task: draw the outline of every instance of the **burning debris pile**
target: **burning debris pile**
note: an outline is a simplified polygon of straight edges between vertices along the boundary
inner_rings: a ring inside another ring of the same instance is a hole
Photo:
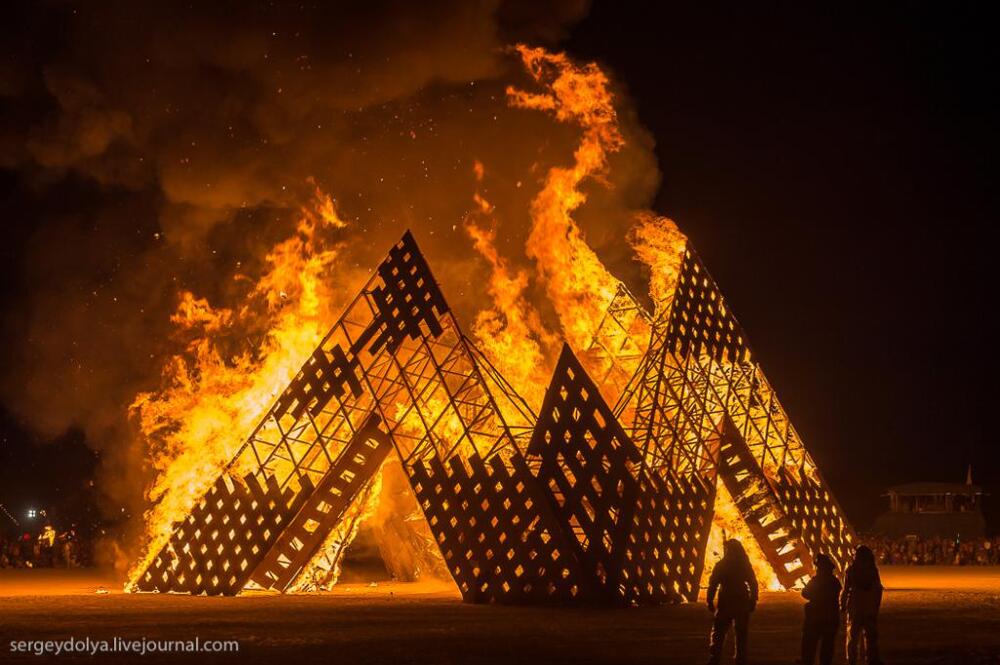
[[[581,131],[570,165],[549,169],[531,203],[532,226],[525,245],[559,328],[552,330],[528,291],[532,276],[510,263],[498,250],[494,208],[479,190],[464,228],[493,271],[486,289],[493,304],[479,313],[466,337],[410,231],[393,247],[324,337],[321,330],[342,295],[330,292],[338,248],[322,231],[345,224],[320,190],[293,237],[275,246],[266,259],[271,267],[252,292],[269,310],[261,352],[233,359],[224,356],[226,326],[242,312],[214,309],[191,293],[184,298],[174,320],[180,331],[189,331],[188,358],[168,367],[166,389],[139,397],[133,407],[145,432],[162,443],[144,556],[133,567],[128,589],[232,595],[253,587],[284,591],[324,588],[335,583],[343,553],[361,525],[372,524],[388,567],[403,579],[436,568],[447,569],[466,599],[478,602],[590,602],[636,604],[695,599],[707,558],[725,536],[741,535],[759,572],[772,588],[798,586],[811,572],[814,555],[824,551],[843,564],[854,536],[747,345],[746,337],[687,240],[669,220],[641,213],[628,237],[638,259],[650,269],[651,313],[606,269],[572,217],[587,199],[582,184],[603,177],[611,155],[624,146],[606,76],[594,65],[578,66],[563,55],[520,46],[516,51],[540,91],[506,90],[511,107],[543,111]],[[241,448],[231,450],[231,431],[250,432]]]

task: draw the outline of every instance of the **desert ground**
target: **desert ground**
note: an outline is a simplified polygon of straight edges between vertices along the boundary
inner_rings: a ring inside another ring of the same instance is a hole
[[[704,663],[710,616],[702,603],[636,609],[540,608],[465,605],[451,583],[343,583],[330,593],[287,596],[264,594],[228,598],[122,593],[111,575],[97,571],[0,571],[0,662],[111,662],[374,663],[436,663],[469,665],[483,663]],[[881,621],[883,656],[885,663],[944,664],[1000,663],[1000,568],[882,568],[887,589]],[[87,655],[68,654],[47,658],[11,650],[11,641],[67,640],[74,639],[239,640],[238,654],[148,654],[140,659],[128,653]],[[765,593],[751,624],[751,663],[792,663],[796,661],[803,602],[795,592]],[[844,662],[842,645],[837,662]]]

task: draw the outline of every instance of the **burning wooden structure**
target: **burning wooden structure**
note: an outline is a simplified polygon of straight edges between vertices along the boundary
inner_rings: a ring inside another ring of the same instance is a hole
[[[223,473],[134,582],[133,590],[235,595],[249,586],[284,591],[299,587],[303,578],[333,564],[328,552],[340,526],[352,513],[388,454],[398,455],[447,567],[467,601],[509,603],[586,602],[615,605],[672,602],[697,598],[718,488],[723,484],[781,585],[792,588],[811,573],[814,555],[825,551],[843,566],[855,537],[749,349],[744,334],[692,249],[686,250],[673,296],[651,315],[621,286],[588,350],[564,347],[538,415],[461,331],[411,234],[406,233],[261,421]]]

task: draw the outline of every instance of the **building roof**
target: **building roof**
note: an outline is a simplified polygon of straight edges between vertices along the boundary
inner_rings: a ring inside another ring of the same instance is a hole
[[[966,495],[970,493],[979,494],[983,493],[982,487],[978,485],[971,485],[963,483],[931,482],[912,482],[893,486],[888,488],[887,492],[905,495],[955,494],[959,494]]]

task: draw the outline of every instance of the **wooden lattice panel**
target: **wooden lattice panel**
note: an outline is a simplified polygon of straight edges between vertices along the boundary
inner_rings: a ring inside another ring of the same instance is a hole
[[[260,562],[250,577],[255,583],[264,588],[284,590],[315,554],[326,535],[336,526],[362,489],[376,473],[393,447],[389,438],[379,430],[377,417],[372,417],[358,433],[324,477],[315,491],[310,494],[299,511],[285,526],[280,536],[267,554]]]
[[[695,479],[677,478],[651,470],[644,469],[639,478],[639,490],[634,509],[621,572],[626,602],[633,604],[650,604],[697,600],[708,537],[712,523],[715,486]]]
[[[548,389],[528,447],[529,460],[560,524],[573,543],[588,575],[593,576],[602,593],[610,599],[621,599],[620,577],[622,557],[638,487],[636,476],[641,455],[624,431],[592,381],[568,347],[564,346]]]
[[[717,471],[731,493],[742,516],[783,585],[790,588],[811,572],[814,555],[824,552],[842,566],[856,540],[837,503],[824,482],[759,366],[753,361],[747,339],[710,275],[689,246],[685,253],[670,308],[655,320],[646,355],[637,373],[623,391],[614,409],[619,418],[632,424],[628,431],[643,451],[647,468],[654,451],[656,472],[663,472],[666,480],[682,477],[692,482]],[[640,307],[627,291],[619,291],[614,302],[615,311]],[[627,343],[639,347],[644,340],[632,338]],[[596,338],[593,345],[603,349],[607,344]],[[707,486],[715,487],[711,478],[705,478]]]
[[[623,604],[651,604],[696,600],[714,503],[714,484],[695,477],[678,478],[669,469],[641,467],[642,454],[625,432],[570,349],[563,349],[528,448],[529,460],[562,528],[579,548],[579,557],[607,601]]]
[[[740,513],[775,573],[778,580],[785,588],[791,588],[806,576],[812,573],[813,565],[812,557],[799,532],[783,511],[781,501],[764,474],[753,459],[749,449],[731,422],[727,421],[725,434],[720,451],[719,476],[724,482]]]
[[[695,254],[689,249],[685,253],[671,307],[668,333],[672,350],[680,355],[707,355],[718,361],[741,362],[749,360],[750,352],[744,335],[737,321],[726,305],[716,285]]]
[[[515,452],[507,465],[497,454],[486,461],[474,453],[465,460],[453,456],[446,465],[437,458],[416,462],[407,469],[414,491],[438,543],[445,561],[465,600],[483,603],[562,603],[593,598],[595,594],[575,557],[572,543],[564,536],[529,470],[523,457]]]
[[[439,337],[443,331],[439,319],[448,312],[449,308],[410,232],[406,230],[399,244],[390,249],[389,255],[379,266],[377,271],[382,283],[371,288],[371,297],[377,313],[373,322],[350,347],[355,354],[371,342],[368,352],[376,355],[384,346],[392,354],[406,338],[417,339],[426,331],[431,337]]]
[[[822,552],[831,557],[839,569],[844,570],[853,558],[856,537],[830,493],[819,483],[804,472],[794,474],[783,470],[773,482],[779,502],[796,532],[801,535],[813,558]]]
[[[240,592],[256,566],[278,537],[285,525],[300,508],[313,489],[307,479],[298,493],[287,487],[283,492],[271,476],[267,478],[266,488],[261,487],[256,477],[246,476],[245,485],[222,475],[186,518],[175,525],[171,538],[136,583],[138,591],[177,592],[214,595],[234,595]]]
[[[297,421],[307,409],[312,416],[318,415],[334,396],[343,397],[349,388],[354,397],[361,396],[362,390],[361,378],[357,375],[359,363],[355,354],[347,355],[340,345],[333,345],[329,351],[317,347],[300,371],[294,378],[279,397],[272,410],[273,417],[278,420],[288,412]]]
[[[626,391],[629,381],[642,361],[647,350],[651,329],[651,322],[649,316],[623,284],[619,284],[616,293],[598,326],[590,345],[581,358],[591,376],[598,385],[607,401],[613,404]]]
[[[346,350],[336,343],[326,349],[318,348],[278,399],[272,410],[275,419],[289,412],[296,420],[307,410],[315,417],[334,396],[343,397],[348,389],[355,398],[363,393],[363,370],[359,354],[364,351],[374,358],[383,348],[393,354],[405,338],[416,339],[426,332],[433,337],[441,336],[442,328],[439,318],[450,310],[411,234],[408,230],[377,269],[378,278],[367,285],[375,313]]]
[[[171,537],[184,547],[194,537],[197,547],[186,547],[179,575],[169,576],[179,564],[162,556],[139,576],[171,591],[189,588],[208,593],[238,593],[237,581],[245,581],[253,573],[254,582],[269,588],[284,589],[318,549],[392,447],[389,439],[367,430],[363,420],[372,409],[369,380],[375,367],[386,368],[385,356],[395,354],[405,340],[440,336],[443,331],[440,319],[449,309],[411,234],[406,231],[362,291],[279,396],[228,468],[253,469],[254,487],[265,481],[279,495],[295,496],[295,511],[271,511],[251,516],[260,521],[256,532],[268,537],[254,537],[252,560],[240,559],[241,566],[251,565],[237,575],[216,573],[229,554],[218,550],[226,543],[202,541],[215,531],[202,519],[225,518],[197,506]],[[199,506],[229,500],[225,471]],[[238,488],[231,501],[239,503]]]
[[[720,434],[719,424],[726,409],[692,358],[679,358],[662,346],[663,336],[657,336],[650,348],[650,356],[637,377],[638,392],[634,410],[621,412],[620,418],[632,417],[630,430],[633,440],[642,452],[646,466],[655,469],[668,469],[674,477],[698,478],[712,483],[717,465]]]

